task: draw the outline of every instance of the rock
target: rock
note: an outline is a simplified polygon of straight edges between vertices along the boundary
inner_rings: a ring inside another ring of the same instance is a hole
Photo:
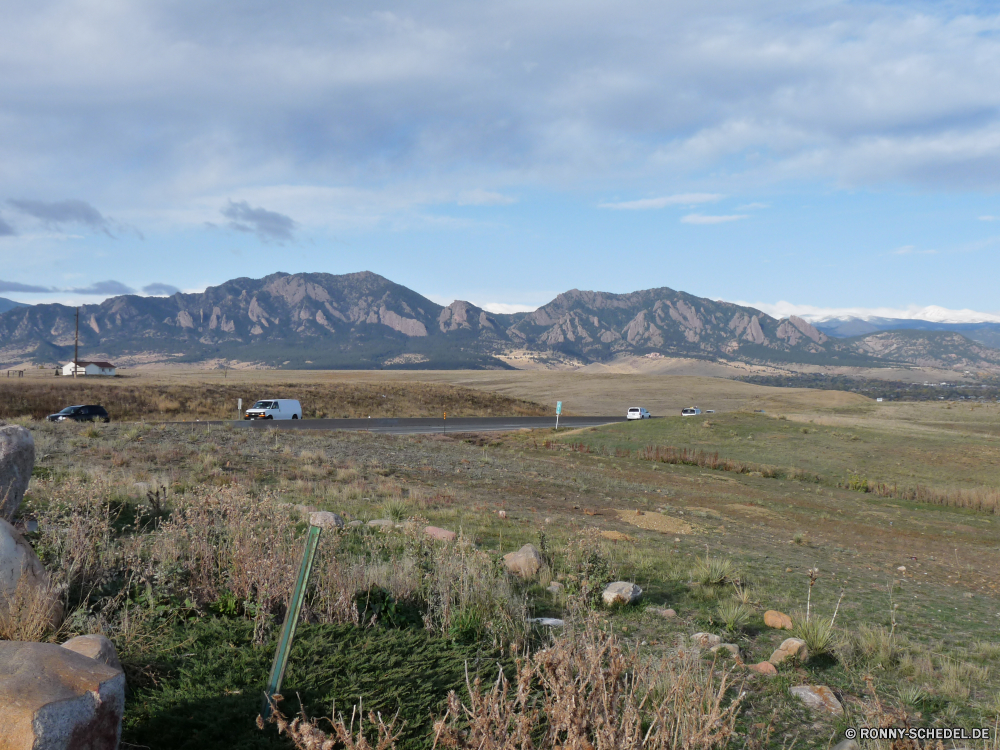
[[[897,567],[897,571],[904,573],[905,573],[907,569],[906,566],[902,566]]]
[[[502,510],[498,511],[498,517],[501,519],[506,519],[507,517],[507,513],[505,510]]]
[[[314,511],[309,514],[309,522],[311,526],[316,526],[325,530],[338,531],[346,526],[342,517],[337,513],[326,511]]]
[[[628,582],[622,581],[618,581],[607,585],[602,594],[603,601],[607,605],[623,604],[627,605],[636,603],[641,598],[642,590],[638,585]]]
[[[774,651],[768,661],[775,666],[779,665],[787,659],[791,658],[800,662],[808,661],[809,655],[808,648],[803,640],[796,638],[788,638]]]
[[[517,551],[509,553],[503,557],[504,563],[507,570],[526,579],[535,576],[541,568],[542,558],[538,549],[533,544],[526,544]]]
[[[122,667],[113,643],[103,635],[92,634],[74,637],[62,644],[62,647],[91,658],[114,669],[121,671]]]
[[[661,609],[663,608],[657,608],[650,610],[654,613],[664,618],[669,619],[675,618],[677,614],[675,610],[671,608]]]
[[[352,520],[346,524],[346,528],[356,528],[365,525],[363,521],[359,520]]]
[[[783,641],[777,649],[775,649],[768,661],[776,666],[790,658],[795,659],[801,662],[808,659],[808,650],[803,640],[796,638],[788,638]]]
[[[562,583],[554,581],[545,589],[550,593],[557,594],[563,591],[564,587]]]
[[[860,747],[856,740],[850,739],[845,739],[833,746],[833,750],[860,750]]]
[[[740,655],[739,647],[735,644],[721,643],[713,646],[709,649],[711,653],[718,653],[723,650],[727,651],[738,659]]]
[[[698,647],[703,649],[713,647],[721,644],[722,640],[720,636],[704,632],[700,632],[691,635],[691,639]]]
[[[563,627],[566,625],[563,619],[541,617],[539,618],[530,618],[527,622],[534,624],[547,627]]]
[[[456,533],[449,530],[433,526],[426,526],[424,529],[425,534],[434,539],[442,541],[453,541],[456,537]]]
[[[6,612],[12,601],[33,608],[40,604],[53,625],[59,621],[62,609],[58,596],[51,589],[48,575],[32,548],[19,532],[5,520],[0,519],[0,611]]]
[[[749,669],[759,674],[769,676],[773,676],[777,674],[777,670],[775,666],[769,662],[761,662],[749,666]]]
[[[385,530],[391,529],[395,527],[395,525],[393,521],[389,519],[372,519],[366,524],[370,527]]]
[[[827,713],[836,716],[842,716],[844,712],[843,707],[830,688],[825,686],[807,685],[790,687],[790,693],[803,701],[809,708]]]
[[[0,735],[0,746],[6,750],[68,750],[78,748],[90,750],[116,750],[119,741],[125,697],[125,677],[122,671],[55,644],[0,641],[0,704],[3,708],[3,729]]]
[[[29,431],[21,426],[4,424],[0,429],[0,519],[10,520],[20,505],[32,474],[35,458],[35,449],[33,437]]]
[[[767,627],[778,629],[793,630],[793,625],[789,616],[781,612],[773,610],[767,610],[764,615],[764,622]]]

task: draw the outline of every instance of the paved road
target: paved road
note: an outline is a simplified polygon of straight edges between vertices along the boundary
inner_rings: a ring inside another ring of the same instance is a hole
[[[396,434],[493,432],[555,427],[555,417],[472,417],[441,419],[427,418],[327,419],[281,420],[275,421],[265,420],[222,422],[200,422],[195,424],[231,424],[237,428],[260,429],[276,428],[282,429],[333,430],[366,431]],[[559,428],[579,428],[604,425],[626,421],[625,417],[576,416],[572,417],[560,417]]]

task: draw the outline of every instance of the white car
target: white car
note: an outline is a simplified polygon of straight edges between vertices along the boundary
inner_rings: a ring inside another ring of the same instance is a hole
[[[639,407],[632,407],[628,409],[627,416],[627,420],[643,419],[647,419],[651,417],[651,415],[645,408]]]
[[[291,419],[302,419],[302,413],[301,406],[298,400],[284,399],[266,399],[258,401],[245,412],[244,420],[254,420],[259,419],[268,420]]]
[[[694,407],[683,408],[681,412],[682,416],[693,416],[700,415],[701,411],[698,407],[694,406]]]

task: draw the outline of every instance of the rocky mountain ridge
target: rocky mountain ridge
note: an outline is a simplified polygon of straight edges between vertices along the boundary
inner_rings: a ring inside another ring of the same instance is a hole
[[[170,297],[120,296],[80,308],[81,357],[110,359],[124,365],[140,362],[241,362],[288,368],[509,368],[503,358],[512,351],[531,352],[543,361],[549,356],[586,363],[610,361],[618,357],[653,354],[766,362],[793,362],[871,366],[890,362],[949,361],[942,347],[956,347],[955,363],[1000,363],[1000,353],[959,338],[888,343],[874,335],[834,340],[800,317],[778,320],[754,308],[697,297],[665,287],[621,294],[571,289],[532,313],[494,314],[462,300],[443,306],[372,272],[341,275],[315,273],[273,274],[261,279],[237,278],[195,294],[177,293]],[[0,314],[0,363],[36,362],[51,365],[72,357],[75,309],[60,304],[13,308]]]

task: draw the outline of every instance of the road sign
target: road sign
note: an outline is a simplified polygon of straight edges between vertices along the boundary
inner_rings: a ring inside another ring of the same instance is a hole
[[[562,406],[562,402],[557,400],[556,413],[558,415],[562,414],[561,413]]]

